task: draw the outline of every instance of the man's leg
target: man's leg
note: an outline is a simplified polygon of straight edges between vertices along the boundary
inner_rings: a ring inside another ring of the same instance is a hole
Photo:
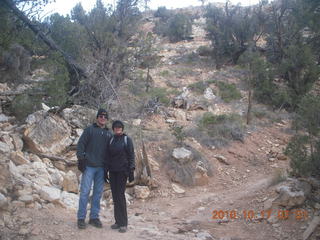
[[[98,219],[99,217],[100,205],[100,201],[102,196],[104,185],[104,169],[101,167],[97,167],[95,171],[94,178],[93,194],[92,198],[90,215],[90,219]]]
[[[94,175],[94,168],[88,167],[86,167],[86,168],[82,175],[80,189],[79,205],[78,209],[77,218],[85,220],[86,216],[86,211],[89,195],[91,188],[92,183]]]

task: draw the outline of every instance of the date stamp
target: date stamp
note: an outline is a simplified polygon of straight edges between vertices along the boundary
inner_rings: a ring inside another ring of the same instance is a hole
[[[247,220],[264,219],[268,219],[273,216],[274,216],[280,220],[286,220],[292,217],[297,220],[307,220],[308,218],[308,211],[303,209],[296,209],[290,210],[282,209],[278,209],[260,210],[258,211],[250,209],[250,210],[245,209],[241,211],[235,210],[213,210],[212,213],[212,219],[220,220],[225,219],[229,219],[229,220],[242,218],[243,219]]]

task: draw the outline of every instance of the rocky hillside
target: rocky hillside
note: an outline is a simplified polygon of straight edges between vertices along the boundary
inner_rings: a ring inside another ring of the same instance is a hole
[[[154,96],[170,98],[170,105],[158,100],[153,104],[148,102],[143,113],[126,119],[126,129],[135,140],[138,168],[136,173],[138,177],[134,186],[128,186],[126,194],[129,214],[129,231],[125,234],[116,233],[108,227],[113,223],[113,205],[109,187],[106,183],[102,204],[101,218],[104,225],[103,229],[90,228],[80,232],[75,225],[80,173],[76,167],[75,147],[84,127],[94,121],[96,109],[75,105],[58,113],[43,104],[43,109],[28,116],[22,124],[9,114],[0,112],[0,186],[0,225],[1,239],[175,239],[207,240],[212,239],[316,239],[320,237],[319,221],[320,182],[315,179],[294,179],[289,177],[289,159],[282,153],[292,134],[290,116],[286,111],[274,112],[262,105],[254,104],[251,125],[244,124],[247,105],[247,93],[241,80],[247,75],[244,70],[230,66],[217,71],[207,58],[197,55],[197,48],[210,44],[205,38],[204,19],[199,18],[193,26],[193,40],[171,43],[166,39],[157,37],[156,46],[161,57],[161,63],[150,71],[153,81],[153,87],[162,93]],[[129,80],[120,85],[119,100],[126,111],[133,113],[141,97],[141,89],[135,90]],[[2,107],[13,98],[5,93],[17,91],[2,83],[0,90]],[[146,31],[152,29],[153,21],[148,20],[143,27]],[[119,118],[116,108],[110,110],[111,119]],[[142,142],[147,150],[142,153]],[[146,70],[139,69],[144,75]]]

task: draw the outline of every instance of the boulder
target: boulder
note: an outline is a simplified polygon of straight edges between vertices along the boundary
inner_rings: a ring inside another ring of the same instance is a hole
[[[10,155],[11,160],[17,165],[19,165],[26,164],[30,162],[28,159],[26,159],[23,153],[24,152],[18,151],[14,151],[16,152],[11,152]]]
[[[17,134],[11,134],[12,142],[13,140],[14,149],[17,151],[22,151],[23,147],[23,142],[21,136],[20,136]]]
[[[182,164],[186,163],[191,161],[193,156],[192,157],[192,152],[182,147],[180,148],[175,148],[173,151],[172,155],[175,160]]]
[[[66,149],[72,142],[70,138],[71,134],[71,129],[65,121],[59,117],[55,115],[50,115],[45,118],[41,119],[37,122],[27,127],[24,133],[23,139],[24,139],[27,146],[33,153],[43,153],[56,155]]]
[[[18,170],[19,174],[20,174],[27,179],[40,186],[51,186],[52,184],[52,179],[50,175],[47,170],[47,165],[42,162],[34,162],[32,163],[20,165],[16,167]]]
[[[305,201],[308,195],[310,194],[311,190],[311,185],[306,182],[304,182],[295,180],[290,182],[285,185],[279,186],[276,190],[279,194],[279,196],[273,201],[273,205],[274,204],[288,208],[297,207],[302,205]]]
[[[75,127],[83,129],[95,121],[97,111],[92,109],[88,108],[78,105],[74,105],[70,108],[65,108],[62,112],[62,117],[68,122],[75,126]]]
[[[43,186],[39,191],[40,197],[44,200],[51,202],[55,202],[59,200],[61,195],[61,191],[58,189],[53,187]]]
[[[41,111],[38,111],[29,115],[28,116],[25,121],[26,121],[27,124],[30,125],[34,124],[41,121],[42,120],[48,115],[47,111],[43,110],[39,110]]]
[[[62,188],[63,184],[63,179],[64,181],[63,173],[65,172],[60,172],[58,169],[54,168],[49,168],[48,171],[50,175],[52,180],[52,184],[58,188]]]
[[[0,141],[0,153],[5,153],[3,154],[7,153],[10,153],[11,150],[9,146],[5,143]]]
[[[76,194],[63,191],[61,193],[61,199],[60,199],[62,203],[64,203],[67,208],[76,210],[78,206],[79,200],[79,195]]]
[[[134,193],[136,198],[141,199],[145,199],[149,197],[150,193],[150,191],[148,187],[146,186],[138,186],[138,185],[134,187]]]
[[[67,174],[65,174],[62,185],[64,191],[76,193],[80,192],[78,190],[78,180],[76,175],[73,171],[69,170]]]

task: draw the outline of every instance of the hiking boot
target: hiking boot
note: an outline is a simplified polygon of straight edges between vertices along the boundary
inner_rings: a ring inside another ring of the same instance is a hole
[[[78,219],[77,224],[78,228],[81,229],[85,229],[86,228],[86,224],[84,219]]]
[[[90,224],[97,228],[102,228],[102,224],[100,220],[97,218],[93,219],[91,219],[89,220],[89,224]]]
[[[116,223],[112,225],[111,224],[111,229],[119,229],[121,227]]]
[[[118,231],[121,233],[125,233],[127,230],[127,226],[121,226]]]

